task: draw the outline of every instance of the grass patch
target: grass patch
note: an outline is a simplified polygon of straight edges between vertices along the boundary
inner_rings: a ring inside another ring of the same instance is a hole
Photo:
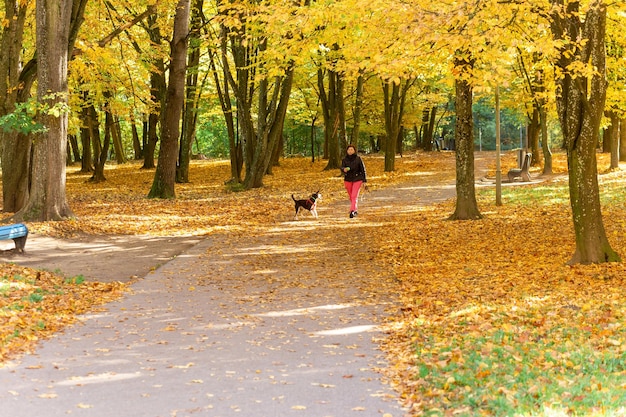
[[[67,277],[64,281],[65,284],[78,285],[85,283],[85,278],[83,275],[79,275],[74,277],[68,278]]]

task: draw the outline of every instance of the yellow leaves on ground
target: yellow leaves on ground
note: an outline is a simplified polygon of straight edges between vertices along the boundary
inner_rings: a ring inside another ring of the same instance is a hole
[[[486,218],[476,221],[447,221],[454,208],[452,201],[431,206],[416,215],[396,215],[389,228],[382,228],[370,245],[378,244],[377,261],[392,266],[401,288],[399,306],[389,324],[389,338],[384,342],[390,363],[387,373],[413,415],[542,415],[551,404],[577,415],[619,415],[626,398],[623,388],[626,375],[626,265],[622,263],[566,266],[575,249],[571,216],[568,200],[541,198],[542,191],[528,200],[534,188],[545,187],[546,193],[559,184],[547,184],[504,189],[504,206],[495,207],[492,194],[481,194],[479,205]],[[626,237],[621,219],[626,216],[626,208],[619,197],[617,202],[606,205],[604,221],[614,250],[626,257]],[[604,184],[602,193],[609,202],[614,191]],[[602,183],[616,182],[616,178],[601,178]],[[606,175],[625,177],[619,172]],[[617,196],[623,197],[623,190],[618,189]]]
[[[141,165],[135,162],[123,165],[108,165],[105,171],[106,182],[90,183],[91,174],[80,173],[77,166],[68,168],[67,191],[70,206],[78,220],[28,225],[31,230],[52,236],[67,237],[77,233],[98,234],[145,234],[166,236],[179,235],[202,235],[226,228],[230,231],[235,231],[258,224],[270,224],[285,220],[292,215],[291,193],[297,198],[307,198],[311,193],[321,190],[324,205],[345,197],[345,192],[339,170],[325,170],[328,161],[312,162],[305,158],[289,158],[280,161],[280,166],[273,168],[273,174],[265,177],[264,187],[243,192],[233,192],[224,183],[230,176],[229,161],[193,161],[190,170],[190,184],[176,184],[177,198],[172,200],[146,199],[155,171],[140,169]],[[384,173],[384,159],[380,157],[365,157],[372,190],[404,180],[407,173],[424,169],[436,169],[438,156],[423,155],[418,158],[406,158],[395,166],[399,167],[394,173]]]
[[[41,271],[9,264],[0,264],[0,364],[17,353],[30,350],[40,338],[47,337],[76,320],[77,316],[96,306],[113,300],[119,297],[125,289],[125,285],[118,283],[97,283],[83,282],[82,277],[67,279],[46,271]]]

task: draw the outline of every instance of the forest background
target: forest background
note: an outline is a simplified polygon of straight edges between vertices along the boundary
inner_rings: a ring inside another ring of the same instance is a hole
[[[344,145],[354,141],[362,151],[384,155],[383,172],[396,172],[396,156],[412,150],[454,149],[457,193],[453,218],[481,219],[474,193],[473,149],[519,147],[532,152],[534,166],[548,176],[554,169],[551,146],[564,147],[569,176],[568,186],[576,243],[570,263],[617,261],[620,255],[608,245],[599,205],[596,153],[598,145],[611,155],[609,170],[618,168],[623,140],[624,39],[620,34],[624,19],[624,2],[582,1],[481,1],[432,4],[428,2],[232,2],[180,1],[176,3],[65,0],[63,20],[43,19],[53,7],[45,1],[4,1],[1,77],[8,82],[1,93],[3,210],[11,215],[10,220],[58,220],[75,218],[66,196],[66,165],[77,162],[93,183],[106,182],[112,158],[119,166],[129,159],[140,159],[142,169],[156,168],[152,184],[142,191],[151,198],[176,198],[175,184],[189,183],[192,156],[227,156],[230,170],[221,180],[233,191],[260,188],[285,154],[303,154],[324,160],[324,169],[336,169]],[[613,363],[612,372],[624,372],[620,338],[609,337],[618,352],[598,365],[602,370]],[[34,28],[50,23],[60,37],[43,39]],[[619,331],[621,319],[614,315],[598,333]],[[443,392],[458,386],[456,377],[444,372]],[[431,374],[428,367],[419,367],[421,379]],[[435,392],[428,386],[426,398]],[[58,73],[61,79],[45,78]]]

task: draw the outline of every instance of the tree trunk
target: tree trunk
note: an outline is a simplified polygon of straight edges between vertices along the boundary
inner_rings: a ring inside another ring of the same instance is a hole
[[[215,62],[215,55],[209,50],[210,63],[215,85],[226,124],[229,142],[231,177],[227,182],[237,184],[241,184],[241,174],[243,167],[243,151],[239,137],[235,129],[235,119],[231,102],[230,90],[227,73],[227,65],[223,65],[223,77],[220,79]],[[227,56],[225,52],[227,48],[227,33],[226,29],[222,27],[220,38],[223,53],[222,58],[223,63],[227,62]]]
[[[78,142],[76,135],[68,135],[68,139],[70,147],[68,147],[68,157],[67,164],[69,165],[82,159],[80,153]]]
[[[455,80],[456,100],[456,123],[455,138],[456,160],[456,205],[455,212],[450,216],[450,220],[466,220],[483,218],[478,209],[475,193],[474,154],[473,125],[472,107],[473,99],[473,89],[471,83],[465,79],[459,78]],[[462,58],[455,58],[455,67],[463,73],[470,72],[473,67],[473,61]]]
[[[384,105],[385,123],[386,131],[384,172],[392,172],[395,168],[395,159],[397,143],[397,138],[399,131],[400,106],[400,85],[398,84],[383,81]]]
[[[546,175],[552,174],[553,170],[552,157],[552,153],[550,147],[548,131],[547,124],[547,112],[545,108],[545,104],[542,104],[539,111],[540,117],[541,134],[542,142],[542,150],[544,158],[544,167],[542,173]]]
[[[80,136],[82,148],[81,167],[80,173],[89,173],[94,171],[92,153],[91,136],[92,138],[92,122],[90,112],[93,105],[87,106],[85,103],[81,111],[81,119]],[[88,93],[84,93],[85,97]]]
[[[118,164],[123,164],[126,162],[126,158],[122,142],[120,125],[119,124],[119,118],[113,114],[109,113],[111,116],[109,121],[107,122],[111,123],[110,128],[111,138],[113,143],[113,147],[115,154],[115,159]]]
[[[341,152],[340,144],[345,141],[345,137],[340,139],[339,134],[346,131],[340,128],[341,120],[345,120],[345,116],[340,115],[341,109],[340,102],[343,102],[343,82],[340,81],[341,74],[337,72],[328,70],[326,71],[319,69],[317,79],[320,99],[324,121],[325,145],[326,154],[328,162],[324,170],[329,170],[338,169],[341,164]],[[328,88],[325,87],[324,76],[326,72],[328,80]]]
[[[568,3],[564,7],[562,0],[555,0],[552,27],[553,35],[557,41],[566,41],[557,64],[564,75],[558,80],[557,110],[563,133],[568,162],[570,198],[576,242],[576,249],[569,263],[597,263],[621,260],[619,256],[611,247],[608,241],[602,220],[597,173],[596,150],[600,125],[605,103],[607,86],[605,52],[604,44],[606,24],[606,5],[601,1],[595,1],[590,5],[583,23],[578,3]],[[572,64],[578,61],[593,64],[597,70],[591,79],[568,71]],[[580,39],[586,40],[581,44]]]
[[[132,139],[134,155],[134,160],[140,160],[143,155],[143,150],[142,143],[140,140],[138,131],[137,126],[137,122],[135,118],[134,112],[132,109],[129,116],[130,123],[131,125]]]
[[[610,111],[609,114],[611,122],[609,138],[609,150],[611,154],[609,170],[614,170],[619,169],[619,117],[615,111]]]
[[[112,124],[110,120],[112,117],[109,112],[105,112],[105,130],[103,143],[101,143],[98,118],[98,114],[94,106],[90,106],[89,110],[90,126],[89,130],[93,147],[94,157],[94,171],[90,181],[97,183],[107,181],[104,172],[105,166],[108,159],[108,155],[111,139],[111,126]]]
[[[246,189],[263,187],[263,178],[267,171],[275,148],[279,142],[285,117],[294,74],[292,69],[288,69],[285,75],[281,77],[275,77],[272,88],[274,94],[268,104],[268,80],[259,81],[258,104],[259,113],[257,119],[256,136],[253,140],[255,145],[252,155],[251,163],[246,166],[246,176],[243,183]],[[246,125],[252,125],[251,119]],[[265,112],[261,109],[270,109]],[[253,151],[249,147],[247,151]],[[250,115],[249,111],[245,113]]]
[[[531,152],[532,156],[531,165],[534,166],[540,165],[542,162],[542,155],[539,151],[539,141],[541,130],[539,111],[535,105],[533,105],[532,115],[529,122],[528,129],[528,142]]]
[[[603,129],[602,130],[602,141],[601,139],[602,147],[602,153],[610,153],[611,151],[611,135],[612,125],[610,125]],[[605,116],[609,118],[611,117],[608,111],[606,113],[605,111]]]
[[[433,150],[433,143],[435,138],[434,135],[434,128],[436,120],[437,106],[433,106],[430,110],[428,117],[428,123],[425,130],[424,135],[424,147],[425,151],[429,152]]]
[[[626,119],[620,119],[619,126],[619,160],[622,162],[626,161]]]
[[[181,140],[179,152],[179,159],[176,174],[176,182],[181,183],[189,183],[189,167],[191,156],[191,148],[195,134],[198,111],[197,112],[201,89],[198,88],[200,55],[200,40],[202,24],[202,11],[204,0],[194,0],[191,15],[191,19],[187,65],[186,90],[185,92],[186,96],[183,111],[183,118]]]
[[[161,142],[157,168],[151,190],[148,195],[149,198],[175,198],[175,191],[174,187],[176,176],[176,168],[178,153],[178,140],[180,132],[179,126],[185,97],[186,61],[188,45],[187,38],[189,31],[190,0],[179,0],[176,7],[173,36],[171,43],[171,55],[168,86],[165,104],[165,115],[162,127]]]
[[[359,136],[360,132],[360,123],[363,104],[364,82],[364,77],[360,74],[357,79],[356,94],[354,109],[353,114],[353,125],[351,133],[350,143],[358,147]]]
[[[61,111],[58,116],[45,111],[40,114],[40,120],[48,130],[37,135],[33,145],[32,180],[31,192],[27,204],[14,216],[25,221],[39,221],[60,220],[73,216],[66,199],[66,191],[65,187],[68,115],[66,111]],[[50,108],[67,106],[68,92],[67,78],[68,52],[72,14],[72,0],[39,0],[36,4],[38,67],[37,99],[40,103],[44,103]]]
[[[406,79],[402,85],[383,81],[384,104],[385,118],[385,124],[387,137],[385,143],[385,172],[392,172],[395,168],[395,157],[398,150],[398,143],[401,130],[404,107],[407,93],[414,81]]]
[[[164,123],[164,105],[166,93],[165,64],[162,58],[158,57],[151,63],[154,68],[150,74],[151,110],[148,117],[147,138],[143,153],[144,161],[142,169],[150,169],[155,168],[155,163],[154,154],[159,140],[158,131],[158,125]],[[161,45],[162,39],[158,24],[158,12],[156,8],[147,18],[148,24],[148,34],[151,42],[156,45]]]
[[[21,61],[21,52],[27,4],[16,0],[7,0],[4,2],[5,10],[4,20],[6,24],[2,26],[0,45],[2,56],[0,63],[0,117],[12,112],[18,99],[18,90]],[[0,157],[2,172],[3,206],[4,212],[15,212],[22,208],[28,199],[29,177],[31,138],[21,135],[17,132],[6,132],[0,128],[0,142],[1,152]]]

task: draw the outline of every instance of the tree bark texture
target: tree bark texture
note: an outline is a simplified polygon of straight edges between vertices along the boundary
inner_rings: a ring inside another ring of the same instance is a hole
[[[235,118],[233,114],[233,108],[231,103],[230,86],[228,79],[228,65],[222,65],[222,77],[221,80],[215,63],[216,59],[215,54],[209,51],[210,63],[215,85],[224,117],[227,129],[229,142],[231,177],[227,182],[237,184],[241,184],[241,174],[243,166],[243,151],[238,133],[235,128]],[[227,32],[226,28],[222,26],[220,32],[220,42],[222,53],[222,63],[228,62],[227,53]]]
[[[81,118],[80,137],[82,147],[81,168],[80,172],[85,173],[94,172],[91,139],[91,133],[92,131],[90,113],[91,105],[82,107],[80,118]],[[86,95],[89,93],[83,93]]]
[[[473,89],[469,80],[462,78],[458,78],[455,82],[456,112],[455,146],[456,150],[456,205],[455,212],[450,216],[450,220],[469,220],[483,218],[477,206],[475,191],[474,156],[473,121],[472,109],[473,97]],[[467,74],[471,71],[473,64],[472,59],[460,58],[455,58],[455,66],[460,69],[462,74]]]
[[[46,132],[37,134],[33,145],[32,178],[31,192],[27,204],[16,214],[16,218],[28,221],[40,221],[61,220],[73,216],[66,199],[65,177],[66,179],[65,163],[67,148],[67,137],[68,115],[63,111],[57,115],[41,111],[40,121],[47,128]],[[37,100],[51,108],[55,106],[67,104],[68,96],[67,74],[68,66],[68,49],[73,2],[69,0],[38,0],[36,6],[37,33],[36,38],[38,54],[37,77]]]
[[[0,49],[2,53],[2,60],[0,60],[0,117],[14,111],[17,100],[21,61],[20,60],[27,5],[21,1],[13,0],[4,1],[5,10],[4,19],[6,23],[2,28],[0,43]],[[0,144],[1,150],[0,157],[2,168],[3,210],[7,212],[16,212],[28,201],[29,178],[28,174],[30,163],[31,138],[14,132],[6,132],[0,128]],[[18,166],[22,169],[14,169]]]
[[[149,198],[175,198],[175,188],[176,171],[181,115],[185,97],[186,63],[188,44],[190,0],[179,0],[177,4],[172,41],[171,42],[171,55],[169,77],[165,106],[165,114],[162,126],[161,143],[157,167],[152,187],[148,195]]]
[[[345,115],[341,115],[343,98],[344,93],[343,88],[344,84],[341,80],[341,74],[335,71],[318,69],[317,81],[324,122],[325,142],[325,157],[329,158],[325,170],[331,170],[340,168],[341,162],[341,143],[345,143],[345,137],[339,137],[346,129],[340,127],[343,119],[345,122]],[[329,79],[326,87],[325,83],[325,78]]]
[[[257,127],[253,131],[257,132],[256,137],[253,138],[254,144],[251,161],[246,167],[246,174],[243,184],[246,189],[263,187],[263,178],[271,163],[273,153],[281,138],[289,97],[291,92],[294,73],[291,67],[283,76],[275,77],[271,87],[272,93],[270,97],[269,92],[269,80],[263,79],[259,82]],[[244,147],[244,153],[246,149],[250,152],[252,149]],[[252,124],[252,120],[248,124]]]
[[[568,163],[570,199],[576,243],[576,249],[569,263],[597,263],[621,260],[619,256],[611,247],[608,241],[603,223],[600,202],[596,154],[601,120],[604,110],[607,89],[605,53],[606,3],[596,0],[590,5],[585,17],[585,22],[581,21],[577,2],[564,5],[562,0],[554,0],[555,10],[552,22],[552,29],[555,40],[565,41],[557,65],[564,74],[557,82],[558,93],[557,100],[557,110],[564,137],[564,142]],[[569,72],[570,64],[576,61],[594,64],[596,72],[590,79],[578,74]],[[579,43],[580,38],[587,40],[583,44]]]
[[[401,119],[400,108],[400,84],[383,81],[384,107],[386,133],[387,137],[385,143],[385,155],[384,172],[392,172],[395,168],[395,158],[397,147],[397,139],[399,131]]]
[[[155,168],[155,152],[159,139],[158,128],[159,124],[163,125],[166,91],[167,87],[165,77],[165,64],[162,58],[158,57],[151,63],[153,68],[150,74],[151,110],[148,117],[147,138],[143,153],[144,161],[142,169],[150,169]],[[161,44],[162,38],[157,22],[158,20],[158,11],[155,7],[147,19],[148,25],[146,29],[151,42],[157,45]]]
[[[550,140],[548,132],[547,123],[547,111],[544,105],[542,105],[539,111],[540,117],[540,121],[542,146],[542,150],[544,158],[544,165],[542,173],[545,175],[553,174],[553,165],[552,154],[550,146]]]
[[[395,156],[399,149],[401,149],[400,137],[402,133],[402,122],[407,93],[414,81],[410,80],[406,80],[398,84],[386,82],[383,82],[383,87],[385,114],[385,122],[387,138],[385,144],[385,172],[392,172],[395,168]]]
[[[541,165],[542,161],[542,155],[539,149],[539,141],[541,130],[539,111],[536,106],[533,106],[532,113],[529,121],[528,128],[528,144],[532,155],[531,164],[533,166]]]
[[[92,104],[89,108],[89,114],[90,122],[89,126],[91,141],[93,148],[94,171],[90,181],[97,183],[107,181],[104,172],[111,141],[111,124],[110,120],[112,117],[109,112],[105,112],[105,131],[103,140],[101,139],[98,118],[98,114],[94,106]]]
[[[202,11],[204,0],[193,0],[193,5],[191,8],[191,21],[189,33],[188,47],[187,70],[185,93],[185,100],[183,110],[181,140],[179,151],[179,159],[176,172],[176,183],[189,183],[189,169],[193,139],[195,135],[198,112],[197,110],[201,89],[199,88],[199,74],[201,30],[203,24],[202,17]]]
[[[619,169],[619,117],[615,111],[610,111],[609,114],[611,122],[611,125],[609,129],[609,150],[611,154],[610,163],[609,169],[613,170],[615,169]]]
[[[357,79],[355,103],[353,113],[353,124],[350,139],[350,143],[358,147],[359,138],[360,132],[360,127],[361,117],[363,105],[364,83],[364,77],[360,74]]]
[[[626,161],[626,119],[620,119],[619,124],[619,159],[622,163]]]

